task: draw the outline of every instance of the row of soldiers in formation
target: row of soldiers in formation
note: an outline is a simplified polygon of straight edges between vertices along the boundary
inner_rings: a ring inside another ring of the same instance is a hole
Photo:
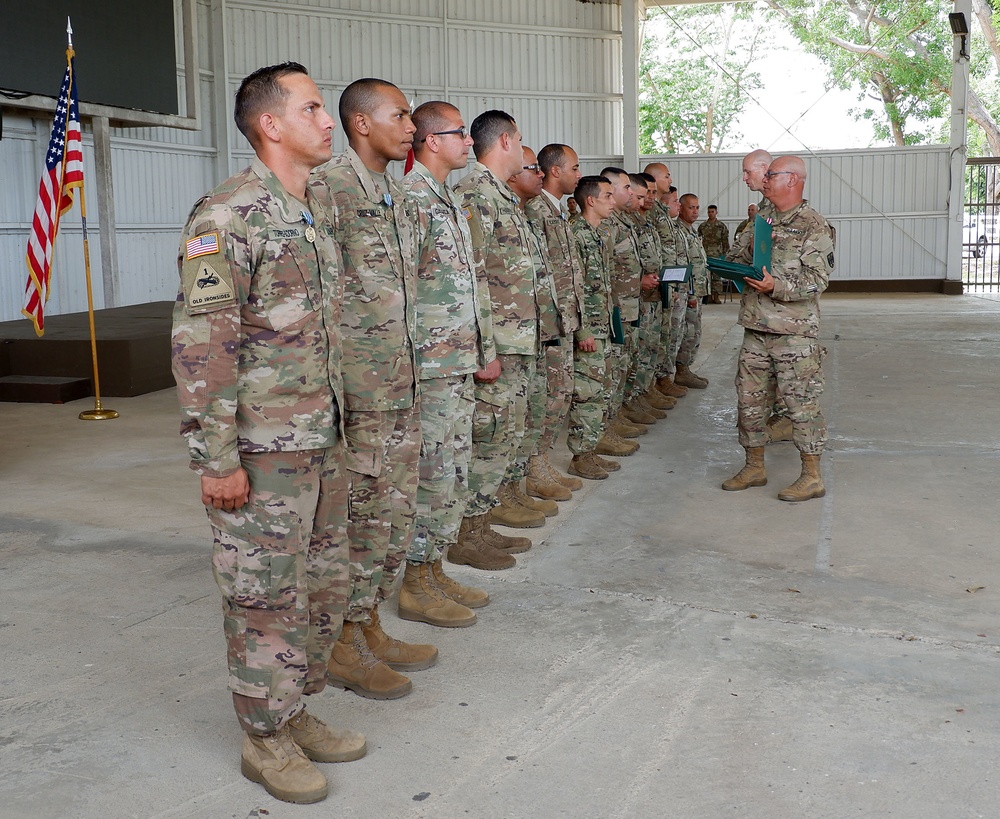
[[[242,772],[280,799],[305,803],[326,797],[327,779],[311,762],[349,761],[367,752],[363,735],[328,726],[304,707],[329,682],[379,700],[403,697],[413,686],[404,672],[428,668],[439,658],[434,645],[406,643],[385,634],[378,612],[402,573],[398,616],[442,627],[471,627],[490,596],[445,574],[441,559],[493,571],[511,567],[532,542],[492,527],[538,527],[586,480],[604,480],[637,448],[635,439],[688,392],[708,384],[690,369],[700,345],[702,300],[710,293],[704,248],[695,227],[700,205],[693,193],[678,197],[667,166],[655,162],[638,175],[616,168],[581,178],[577,153],[566,144],[547,145],[536,154],[523,145],[516,121],[504,111],[486,111],[467,126],[458,108],[438,100],[413,109],[397,86],[379,79],[356,80],[341,95],[338,113],[350,147],[332,159],[333,121],[305,67],[288,63],[257,70],[241,83],[234,120],[256,152],[251,165],[197,201],[182,235],[172,349],[185,438],[214,536],[213,567],[222,596],[234,710],[243,729]],[[569,475],[556,470],[548,454],[568,419]],[[412,151],[416,162],[400,183],[386,169]],[[664,268],[691,270],[685,280],[661,287]],[[445,180],[466,167],[471,147],[477,162],[453,189]],[[581,212],[568,219],[565,196],[571,196]]]

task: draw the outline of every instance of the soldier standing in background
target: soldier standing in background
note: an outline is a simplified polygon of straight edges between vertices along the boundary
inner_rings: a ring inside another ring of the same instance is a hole
[[[724,258],[730,247],[728,227],[718,219],[718,206],[713,204],[707,207],[708,219],[698,227],[698,235],[701,239],[707,257]],[[711,304],[722,304],[723,284],[721,278],[711,273]]]
[[[398,611],[401,618],[438,626],[465,627],[477,622],[473,609],[487,605],[489,597],[485,591],[458,583],[443,572],[442,557],[456,542],[467,498],[474,392],[473,374],[489,380],[487,369],[495,360],[487,284],[478,280],[471,237],[457,197],[445,184],[449,172],[466,167],[471,140],[459,110],[445,101],[424,102],[413,112],[415,164],[401,183],[415,217],[414,227],[417,252],[415,348],[421,396],[420,405],[421,443],[415,536],[408,552]]]
[[[610,472],[621,468],[617,462],[600,458],[595,452],[605,427],[609,421],[605,394],[608,377],[605,360],[609,341],[612,301],[610,276],[612,268],[610,238],[600,228],[614,210],[614,196],[612,184],[603,176],[584,176],[578,184],[574,196],[581,214],[570,222],[583,273],[584,304],[581,327],[577,330],[574,360],[574,393],[569,412],[568,446],[573,456],[569,469],[571,474],[591,480],[605,480]]]
[[[582,482],[577,478],[564,475],[552,464],[548,454],[565,423],[574,391],[574,337],[581,327],[583,307],[583,271],[569,223],[569,211],[562,203],[563,196],[572,196],[581,177],[578,155],[572,147],[561,144],[549,144],[538,153],[538,163],[543,174],[542,194],[526,203],[525,211],[530,223],[541,229],[545,239],[549,265],[555,285],[558,300],[560,333],[559,344],[545,347],[548,395],[545,423],[537,448],[537,453],[529,464],[528,491],[531,495],[533,481],[554,482],[570,490],[582,489]]]
[[[471,233],[477,264],[483,266],[490,294],[494,340],[500,372],[495,382],[476,382],[476,407],[473,422],[473,450],[469,473],[470,492],[456,547],[449,548],[448,560],[482,569],[506,569],[515,565],[514,553],[526,551],[532,546],[528,538],[502,536],[492,530],[488,518],[500,492],[509,497],[510,486],[504,483],[525,430],[528,388],[533,377],[538,340],[538,318],[535,297],[535,269],[530,253],[528,227],[517,206],[517,198],[505,181],[523,169],[521,135],[514,119],[503,111],[491,110],[476,116],[471,129],[477,161],[472,171],[455,186]],[[538,513],[524,508],[523,525],[538,525]]]
[[[381,628],[377,607],[390,593],[412,539],[415,520],[420,436],[416,388],[413,219],[399,184],[386,170],[390,161],[405,159],[412,143],[414,129],[407,100],[395,84],[370,78],[353,81],[341,95],[338,112],[350,145],[342,155],[317,172],[333,192],[341,218],[337,236],[343,258],[345,297],[341,323],[345,401],[345,438],[350,487],[351,592],[343,631],[333,650],[329,666],[330,683],[372,699],[393,699],[406,695],[412,689],[411,681],[392,667],[418,670],[435,664],[438,651],[431,645],[410,645],[388,637]]]
[[[196,202],[182,235],[178,262],[181,284],[173,315],[172,358],[192,468],[201,476],[201,494],[214,535],[213,568],[222,595],[230,684],[236,715],[243,730],[242,773],[280,800],[299,803],[320,802],[328,793],[327,778],[309,761],[338,762],[360,758],[367,751],[363,735],[331,729],[305,710],[304,698],[325,688],[327,660],[341,627],[348,586],[346,537],[347,489],[339,421],[342,398],[338,328],[342,291],[333,234],[337,216],[325,185],[308,182],[311,169],[329,160],[333,120],[324,108],[322,95],[301,64],[286,63],[260,69],[244,79],[236,95],[235,121],[257,154],[250,166]]]
[[[685,313],[683,334],[676,360],[675,383],[689,388],[706,389],[709,381],[690,370],[700,346],[702,329],[702,299],[709,293],[709,282],[705,251],[694,227],[699,213],[699,199],[694,193],[687,193],[680,197],[680,212],[676,223],[679,228],[678,253],[678,264],[692,264],[691,282],[688,291],[687,309]]]
[[[745,279],[747,286],[741,299],[739,323],[745,328],[736,377],[739,439],[746,452],[746,465],[734,476],[723,483],[723,489],[734,491],[767,484],[763,452],[768,439],[767,420],[775,392],[781,398],[791,417],[795,445],[801,456],[801,474],[796,481],[777,495],[781,500],[797,502],[825,495],[819,462],[828,435],[818,400],[823,388],[822,359],[824,351],[819,344],[819,296],[826,289],[835,258],[828,222],[802,198],[807,169],[802,159],[792,155],[773,160],[764,179],[764,193],[773,205],[772,270],[765,268],[763,280]]]
[[[737,241],[746,228],[753,222],[758,211],[758,204],[752,203],[747,206],[747,218],[740,222],[734,232],[734,242]]]

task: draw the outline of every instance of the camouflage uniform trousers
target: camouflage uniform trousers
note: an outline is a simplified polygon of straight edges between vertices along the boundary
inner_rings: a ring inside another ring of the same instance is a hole
[[[662,305],[658,302],[642,302],[640,306],[640,322],[637,335],[637,349],[626,388],[626,399],[646,394],[652,387],[660,355],[661,343]]]
[[[468,472],[472,443],[472,422],[475,403],[473,378],[471,374],[428,379],[420,381],[421,396],[420,409],[421,438],[419,464],[419,480],[416,497],[416,525],[414,537],[406,558],[409,563],[432,563],[441,558],[448,546],[456,542],[468,495]]]
[[[543,431],[545,427],[548,396],[546,347],[542,347],[541,351],[536,355],[534,368],[528,387],[526,408],[525,431],[518,445],[514,460],[508,472],[506,480],[517,482],[526,477],[529,457],[536,452]]]
[[[638,340],[638,328],[629,323],[624,323],[623,328],[626,342],[622,345],[610,344],[606,367],[607,374],[606,387],[606,397],[608,418],[615,418],[620,411],[625,397],[625,385],[631,363],[635,356]]]
[[[574,392],[574,351],[572,338],[560,338],[561,344],[544,348],[546,366],[547,400],[544,425],[536,450],[540,455],[548,452],[561,432],[569,411]]]
[[[700,348],[702,336],[702,304],[700,299],[696,299],[695,307],[686,306],[683,338],[676,359],[676,364],[691,368]]]
[[[525,433],[529,385],[534,377],[535,355],[497,354],[502,368],[499,378],[491,384],[475,383],[476,404],[473,417],[472,438],[473,445],[468,475],[469,495],[465,513],[466,517],[475,517],[486,513],[497,503],[496,496],[500,486],[506,478]]]
[[[661,353],[658,361],[656,373],[657,377],[668,377],[672,379],[676,372],[676,360],[684,334],[686,311],[686,293],[672,288],[669,312],[664,312],[661,323]]]
[[[585,352],[578,349],[574,352],[574,388],[569,413],[568,447],[574,455],[593,452],[602,434],[606,408],[605,385],[607,378],[605,363],[609,343],[607,339],[595,338],[596,348],[595,352]]]
[[[407,408],[381,411],[346,411],[344,418],[349,490],[348,540],[350,545],[350,594],[345,621],[370,623],[371,610],[390,593],[413,537],[416,514],[416,501],[420,439],[419,405]]]
[[[739,441],[743,447],[764,447],[769,440],[766,422],[771,412],[775,393],[783,403],[793,426],[793,439],[796,447],[804,454],[817,455],[822,453],[827,437],[827,429],[819,403],[824,384],[822,366],[825,351],[815,339],[799,335],[787,335],[745,330],[735,382],[737,394]]]
[[[245,731],[255,734],[271,734],[303,709],[302,695],[320,692],[326,685],[326,665],[341,630],[348,592],[347,485],[343,447],[341,443],[325,449],[287,452],[240,453],[241,462],[249,477],[250,493],[248,504],[233,512],[206,508],[214,537],[212,568],[222,594],[230,687],[239,722]]]

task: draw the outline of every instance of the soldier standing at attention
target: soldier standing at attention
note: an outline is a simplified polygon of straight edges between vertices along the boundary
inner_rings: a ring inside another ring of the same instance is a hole
[[[494,382],[476,382],[476,405],[473,423],[473,452],[469,470],[469,496],[456,547],[449,548],[448,561],[486,569],[508,569],[516,564],[513,554],[531,548],[530,539],[501,536],[491,530],[488,517],[500,493],[509,499],[508,473],[525,432],[528,388],[533,378],[538,344],[538,317],[535,296],[535,267],[531,258],[529,228],[517,205],[517,198],[505,181],[523,169],[521,135],[514,119],[506,112],[491,110],[476,116],[471,129],[477,161],[472,171],[455,186],[470,228],[477,264],[484,269],[490,296],[494,341],[501,372]],[[540,513],[523,508],[522,526],[538,526]]]
[[[446,184],[448,173],[466,167],[472,141],[459,110],[445,101],[424,102],[413,112],[415,164],[401,183],[415,217],[417,259],[415,348],[420,382],[421,447],[415,536],[409,550],[398,609],[400,618],[446,627],[467,627],[477,622],[473,609],[489,604],[487,592],[458,583],[443,572],[442,557],[456,542],[467,496],[475,379],[490,381],[497,377],[487,282],[478,280],[471,237],[457,197]]]
[[[583,302],[583,272],[569,223],[569,210],[562,205],[563,196],[572,196],[580,179],[579,158],[575,150],[567,145],[554,143],[544,146],[538,154],[538,163],[544,177],[541,195],[527,202],[525,208],[529,222],[540,227],[544,235],[548,254],[548,262],[555,283],[559,310],[559,344],[545,347],[548,397],[545,423],[537,448],[538,452],[529,464],[527,491],[531,494],[534,482],[555,483],[571,490],[581,489],[584,484],[577,478],[564,475],[552,464],[548,454],[564,425],[574,390],[574,336],[580,328]]]
[[[818,400],[823,386],[822,364],[823,348],[818,344],[820,294],[826,289],[835,258],[828,222],[802,198],[807,173],[803,160],[793,155],[774,159],[764,179],[764,194],[773,205],[772,271],[765,267],[763,280],[744,279],[748,286],[741,299],[739,323],[745,328],[736,377],[739,440],[746,452],[746,465],[733,477],[723,483],[723,489],[734,491],[767,484],[763,452],[768,439],[766,423],[775,391],[786,407],[791,419],[795,446],[801,452],[801,476],[790,486],[778,494],[779,499],[794,502],[824,496],[825,490],[820,470],[820,458],[828,435]]]
[[[341,320],[345,406],[345,440],[350,492],[349,538],[351,553],[351,591],[342,634],[333,650],[329,666],[330,683],[374,699],[395,699],[410,692],[411,680],[393,669],[418,670],[435,664],[438,650],[430,645],[409,645],[388,637],[381,628],[376,606],[389,595],[411,541],[414,529],[420,436],[415,376],[415,278],[412,218],[399,185],[386,171],[389,162],[406,158],[414,133],[408,102],[400,90],[388,81],[368,78],[352,82],[341,95],[338,112],[350,146],[343,154],[316,173],[332,190],[341,219],[336,237],[343,257],[345,296]]]
[[[697,228],[707,257],[724,258],[730,247],[728,227],[718,219],[718,206],[713,204],[707,207],[708,219]],[[723,291],[722,281],[718,276],[711,274],[711,304],[722,304],[721,296]]]
[[[529,390],[526,430],[515,461],[519,474],[525,474],[526,491],[521,493],[519,480],[513,484],[513,496],[521,506],[542,512],[544,516],[553,516],[558,513],[556,501],[567,501],[573,496],[571,490],[551,478],[541,469],[538,454],[541,437],[546,427],[546,418],[549,396],[547,350],[561,348],[561,326],[553,263],[548,248],[543,224],[527,218],[526,205],[541,198],[544,177],[533,150],[522,145],[523,164],[521,172],[509,178],[508,183],[518,198],[518,205],[529,227],[532,254],[536,271],[536,300],[539,318],[538,326],[540,347],[536,360],[535,375]],[[494,517],[504,510],[503,505],[493,511]],[[499,524],[503,519],[495,518]]]
[[[611,183],[603,176],[583,176],[578,184],[574,196],[581,214],[570,222],[583,273],[584,309],[581,326],[576,333],[576,349],[574,357],[574,393],[569,412],[568,446],[573,455],[569,470],[571,474],[591,480],[605,480],[610,472],[621,468],[617,462],[601,458],[594,452],[608,422],[605,394],[607,377],[605,357],[609,340],[612,302],[611,289],[611,251],[609,237],[600,228],[614,210],[614,195]]]
[[[709,281],[705,251],[694,227],[699,213],[699,198],[691,192],[680,197],[680,212],[676,223],[679,227],[678,252],[678,264],[691,264],[692,268],[683,332],[676,360],[676,374],[673,381],[682,386],[698,389],[706,388],[709,381],[690,370],[700,346],[702,330],[702,299],[709,293]]]
[[[338,435],[341,394],[338,329],[341,292],[333,232],[336,220],[325,186],[308,183],[311,169],[329,160],[333,120],[325,109],[321,93],[300,64],[288,63],[260,69],[244,79],[236,95],[235,122],[256,152],[250,166],[196,202],[182,235],[178,262],[181,286],[174,310],[171,356],[183,417],[181,432],[189,447],[192,468],[201,476],[201,492],[214,536],[213,569],[222,594],[230,686],[238,720],[243,730],[242,773],[280,800],[299,803],[320,802],[328,793],[326,777],[309,761],[338,762],[360,758],[366,751],[364,737],[354,732],[332,730],[305,710],[304,698],[325,688],[327,661],[341,625],[347,590],[347,491],[342,443]]]
[[[734,241],[738,240],[740,236],[749,225],[753,222],[758,211],[758,204],[752,203],[747,206],[747,218],[741,222],[738,225],[734,232]]]

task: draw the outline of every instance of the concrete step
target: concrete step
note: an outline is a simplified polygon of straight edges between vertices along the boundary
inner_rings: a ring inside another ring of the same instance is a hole
[[[0,376],[0,401],[5,402],[38,403],[50,403],[57,404],[84,398],[93,394],[90,378],[19,375]]]

